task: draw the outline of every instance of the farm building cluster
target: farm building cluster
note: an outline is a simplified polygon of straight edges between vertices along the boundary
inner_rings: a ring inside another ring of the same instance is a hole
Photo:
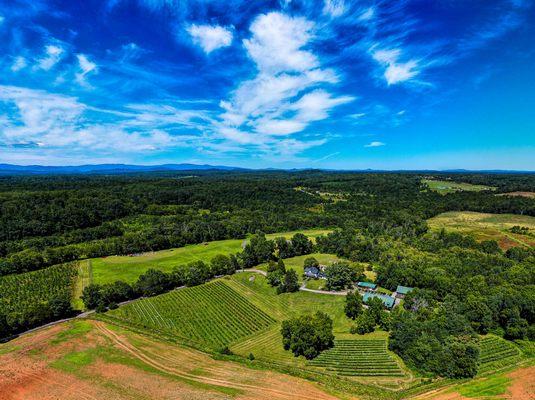
[[[370,282],[357,282],[357,288],[363,297],[364,302],[366,302],[372,298],[377,298],[381,300],[386,308],[390,309],[399,304],[402,299],[405,298],[406,294],[413,290],[413,288],[404,286],[398,285],[395,292],[390,295],[379,291],[379,287],[377,284]]]
[[[415,288],[398,285],[395,291],[391,293],[387,290],[380,288],[376,283],[365,281],[360,281],[356,283],[355,287],[362,296],[365,303],[372,298],[377,298],[381,300],[385,307],[385,308],[390,309],[398,305],[405,296]],[[310,279],[326,279],[325,270],[328,266],[316,263],[316,265],[306,266],[304,268],[304,277]]]

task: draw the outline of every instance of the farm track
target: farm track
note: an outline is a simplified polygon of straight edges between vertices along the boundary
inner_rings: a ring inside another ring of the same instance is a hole
[[[184,379],[206,384],[250,391],[255,395],[255,398],[275,399],[311,399],[310,395],[306,394],[292,393],[263,386],[234,382],[230,380],[197,375],[183,371],[176,367],[166,365],[159,361],[157,356],[141,350],[130,343],[128,341],[106,327],[104,323],[96,321],[95,325],[100,332],[113,341],[115,345],[138,359],[148,365],[162,372]],[[333,399],[331,395],[321,394],[318,390],[312,398],[319,399]],[[162,357],[166,361],[174,362],[173,357]],[[217,373],[219,370],[211,368],[210,372]]]

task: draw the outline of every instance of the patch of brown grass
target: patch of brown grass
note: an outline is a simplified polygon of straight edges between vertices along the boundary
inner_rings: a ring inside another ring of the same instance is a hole
[[[193,350],[162,342],[99,322],[91,321],[92,329],[63,341],[55,341],[58,335],[73,326],[69,323],[53,326],[15,340],[16,348],[0,356],[0,400],[87,399],[224,399],[237,398],[261,400],[296,399],[315,399],[330,400],[335,398],[311,382],[276,372],[252,369],[237,363],[212,359],[209,355]],[[54,367],[71,355],[86,351],[96,355],[88,362],[69,365],[72,370]]]

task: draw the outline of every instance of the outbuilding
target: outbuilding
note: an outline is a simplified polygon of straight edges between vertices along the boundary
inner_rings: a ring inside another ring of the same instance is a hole
[[[368,291],[375,291],[377,288],[377,284],[369,282],[359,282],[358,281],[357,286],[359,290]]]
[[[411,287],[407,287],[399,285],[398,285],[396,290],[395,293],[395,297],[401,299],[403,299],[407,294],[413,290],[415,289]]]
[[[395,302],[395,298],[384,294],[372,292],[368,292],[363,295],[363,300],[365,304],[369,299],[373,298],[377,298],[381,300],[386,308],[390,309],[394,306]]]

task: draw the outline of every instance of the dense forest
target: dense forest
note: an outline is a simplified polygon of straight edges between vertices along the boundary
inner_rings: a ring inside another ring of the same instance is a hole
[[[8,177],[0,177],[0,275],[30,271],[77,259],[115,254],[126,254],[174,247],[214,240],[243,237],[256,231],[271,232],[316,227],[356,228],[373,235],[382,234],[405,236],[421,235],[427,230],[425,220],[444,211],[459,210],[535,215],[534,200],[521,197],[497,196],[495,192],[459,192],[444,196],[426,189],[421,182],[422,174],[378,173],[334,173],[309,171],[291,173],[275,172],[215,173],[191,176],[191,172],[177,175]],[[530,187],[533,177],[529,175],[473,175],[470,180],[494,185],[498,192]]]
[[[401,356],[407,364],[424,372],[453,377],[473,376],[477,371],[478,335],[492,332],[510,340],[535,338],[535,249],[528,247],[514,247],[504,250],[493,240],[476,241],[472,236],[443,231],[430,231],[425,220],[447,211],[472,211],[535,216],[535,199],[524,197],[499,195],[512,191],[530,191],[535,189],[535,175],[326,172],[322,171],[274,172],[215,172],[110,176],[0,177],[0,276],[0,289],[14,287],[18,275],[85,258],[151,251],[222,239],[241,238],[260,232],[270,233],[309,228],[330,228],[334,232],[317,238],[315,246],[305,237],[297,235],[289,242],[281,238],[272,242],[257,234],[237,256],[218,255],[210,264],[199,262],[177,267],[171,275],[151,269],[133,285],[121,283],[87,286],[82,297],[87,308],[107,309],[124,300],[161,293],[181,285],[193,286],[219,275],[231,274],[237,269],[270,262],[268,279],[279,293],[297,290],[297,278],[292,270],[286,270],[281,259],[314,251],[335,254],[352,262],[368,265],[376,274],[376,283],[392,291],[400,285],[417,288],[408,294],[402,307],[397,307],[389,314],[367,311],[363,314],[357,298],[347,312],[356,322],[354,332],[365,333],[377,325],[390,332],[390,348]],[[53,269],[66,283],[35,305],[29,300],[25,309],[15,311],[0,292],[0,329],[13,333],[73,312],[65,300],[65,288],[71,288],[72,268]],[[444,195],[431,190],[422,181],[432,178],[492,186],[492,191],[461,191]],[[348,274],[347,265],[341,264],[332,269],[334,275]],[[46,282],[46,275],[40,278],[35,282]]]

